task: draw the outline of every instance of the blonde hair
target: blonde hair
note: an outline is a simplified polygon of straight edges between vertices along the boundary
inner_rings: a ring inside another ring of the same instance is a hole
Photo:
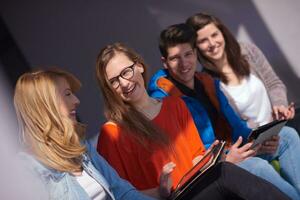
[[[78,123],[74,124],[72,120],[62,115],[59,109],[59,98],[56,83],[59,78],[64,78],[69,84],[73,92],[78,90],[81,86],[80,81],[73,75],[65,71],[55,68],[48,70],[41,70],[33,72],[29,72],[24,74],[18,79],[15,90],[14,99],[14,103],[21,133],[23,137],[23,140],[29,151],[40,161],[47,166],[60,171],[70,172],[81,170],[81,159],[82,155],[85,151],[85,146],[79,143],[83,135],[83,126]]]

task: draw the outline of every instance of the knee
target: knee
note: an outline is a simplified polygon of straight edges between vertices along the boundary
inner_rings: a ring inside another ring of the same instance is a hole
[[[244,161],[243,162],[243,168],[252,173],[256,175],[258,175],[266,173],[271,170],[273,170],[272,166],[265,160],[261,158],[257,157],[251,157]]]
[[[283,142],[287,142],[289,143],[294,142],[299,143],[300,141],[299,136],[297,132],[294,128],[286,126],[284,126],[280,132],[279,134],[280,138]]]

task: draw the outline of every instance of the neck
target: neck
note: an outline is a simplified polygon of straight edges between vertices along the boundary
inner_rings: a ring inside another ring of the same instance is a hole
[[[193,80],[188,83],[184,84],[185,86],[193,90],[194,88],[194,79],[191,79]]]
[[[133,106],[139,109],[143,109],[150,106],[151,104],[152,98],[148,95],[146,91],[145,91],[143,95],[138,101],[134,102],[133,101]]]
[[[227,68],[231,68],[231,67],[228,61],[227,56],[224,52],[223,57],[218,60],[213,61],[214,65],[218,68],[218,71],[223,72],[224,68],[226,69]]]
[[[150,120],[154,119],[155,115],[156,117],[160,111],[161,106],[161,102],[153,98],[152,98],[146,93],[145,97],[138,102],[140,103],[135,103],[134,105],[137,110],[142,113]]]

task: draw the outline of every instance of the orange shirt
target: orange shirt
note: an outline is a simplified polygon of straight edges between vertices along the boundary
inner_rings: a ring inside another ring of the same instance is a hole
[[[117,125],[112,123],[107,123],[103,125],[98,141],[97,151],[114,167],[121,177],[132,183],[137,189],[141,190],[153,188],[159,186],[159,179],[163,166],[171,161],[177,164],[172,173],[173,184],[173,188],[177,185],[183,175],[193,166],[192,161],[196,156],[204,154],[205,150],[193,121],[192,117],[185,104],[180,98],[174,97],[168,97],[163,99],[162,105],[160,113],[151,121],[157,126],[169,137],[172,145],[172,150],[160,147],[157,145],[151,143],[148,147],[149,151],[139,143]]]

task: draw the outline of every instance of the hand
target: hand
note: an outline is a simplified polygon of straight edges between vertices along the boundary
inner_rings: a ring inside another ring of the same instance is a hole
[[[227,161],[235,164],[240,162],[244,160],[249,157],[253,156],[257,153],[256,152],[254,149],[250,149],[253,143],[251,142],[244,145],[240,147],[239,147],[242,143],[242,137],[240,136],[236,142],[231,146],[230,150],[225,159]]]
[[[171,173],[176,166],[176,164],[172,162],[170,162],[163,166],[162,172],[160,176],[160,181],[159,192],[160,196],[164,198],[168,197],[171,193],[172,182],[172,178],[170,177]]]
[[[287,107],[282,105],[278,106],[273,106],[273,117],[277,120],[286,119],[286,120],[294,118],[295,114],[294,102],[293,104],[293,102]]]
[[[271,136],[273,137],[269,139],[264,142],[259,147],[257,151],[257,154],[274,154],[276,151],[279,145],[279,141],[280,137],[278,136]]]
[[[219,142],[219,140],[215,140],[207,150],[206,150],[204,155],[200,155],[196,157],[192,160],[193,166],[194,166],[207,154],[211,151],[213,147],[217,145]]]

